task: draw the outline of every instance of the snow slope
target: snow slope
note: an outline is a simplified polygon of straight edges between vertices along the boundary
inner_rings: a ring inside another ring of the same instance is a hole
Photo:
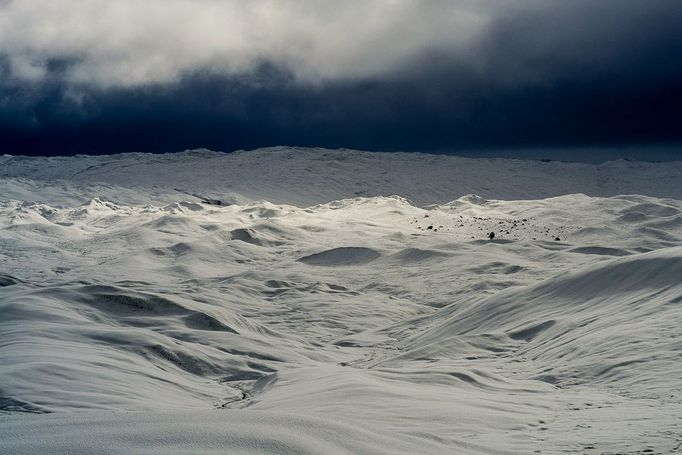
[[[1,195],[18,200],[47,202],[61,205],[67,201],[83,203],[98,196],[116,197],[116,202],[133,204],[181,201],[189,196],[184,191],[239,204],[262,200],[278,204],[292,204],[302,207],[346,198],[400,195],[419,206],[447,202],[467,194],[475,194],[488,199],[538,199],[577,193],[606,197],[627,194],[635,194],[682,199],[682,186],[678,181],[682,171],[682,161],[658,163],[612,161],[597,165],[593,164],[496,159],[478,159],[414,153],[371,153],[355,151],[278,147],[253,151],[241,151],[228,154],[201,150],[166,155],[126,154],[104,156],[48,157],[0,156]]]
[[[59,158],[1,157],[0,199],[0,453],[536,453],[674,453],[682,448],[682,164],[616,162],[594,165],[280,148],[226,155],[203,151],[161,156],[147,155]]]

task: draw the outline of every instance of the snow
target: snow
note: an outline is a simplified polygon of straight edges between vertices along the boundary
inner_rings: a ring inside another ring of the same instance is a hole
[[[302,207],[349,198],[399,195],[419,206],[447,202],[467,194],[474,194],[487,199],[536,199],[580,193],[596,196],[634,194],[682,199],[682,186],[678,182],[682,169],[682,162],[649,163],[621,160],[595,164],[497,159],[480,159],[413,153],[369,153],[356,151],[276,147],[251,151],[241,151],[229,154],[200,150],[164,155],[142,154],[37,158],[5,155],[0,157],[1,194],[6,198],[62,204],[69,201],[82,203],[101,195],[129,204],[166,203],[185,199],[192,193],[222,201],[244,203],[263,200],[276,204],[292,204]]]
[[[609,162],[602,165],[283,148],[228,154],[198,151],[162,156],[140,154],[39,158],[0,156],[0,453],[519,453],[675,453],[682,441],[682,163]]]

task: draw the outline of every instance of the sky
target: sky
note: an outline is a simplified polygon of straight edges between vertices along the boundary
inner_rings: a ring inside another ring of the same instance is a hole
[[[496,150],[544,151],[559,160],[566,150],[638,150],[641,155],[682,157],[682,5],[679,0],[249,0],[0,0],[0,153],[58,155],[128,152],[172,152],[201,147],[224,151],[280,145],[454,153],[487,155]]]

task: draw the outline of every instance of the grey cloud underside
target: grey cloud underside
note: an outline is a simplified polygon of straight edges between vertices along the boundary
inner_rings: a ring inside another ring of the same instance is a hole
[[[3,148],[13,153],[58,153],[140,151],[163,152],[201,146],[225,150],[283,144],[374,149],[445,150],[537,146],[569,146],[680,143],[679,119],[682,115],[682,38],[678,31],[682,23],[682,9],[673,1],[647,1],[574,2],[557,4],[518,2],[512,9],[491,1],[476,9],[474,17],[486,17],[478,31],[448,47],[445,39],[417,33],[421,45],[410,44],[409,29],[376,47],[376,53],[392,53],[400,58],[377,59],[380,64],[347,72],[328,67],[323,75],[309,69],[314,66],[261,53],[253,56],[251,63],[239,72],[205,64],[181,69],[174,80],[127,84],[106,84],[94,77],[91,83],[72,80],[73,70],[89,64],[86,56],[49,55],[41,66],[45,73],[35,80],[19,77],[7,49],[0,65],[0,131]],[[369,53],[355,59],[344,54],[348,61],[367,62]],[[392,52],[391,46],[409,46],[408,52]],[[432,3],[424,17],[433,17]]]

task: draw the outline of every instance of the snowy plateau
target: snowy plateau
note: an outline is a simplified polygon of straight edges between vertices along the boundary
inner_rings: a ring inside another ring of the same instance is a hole
[[[682,162],[655,163],[620,161],[592,164],[278,147],[227,154],[198,150],[166,155],[139,154],[63,157],[0,156],[0,454],[217,454],[534,454],[669,454],[682,452]]]

